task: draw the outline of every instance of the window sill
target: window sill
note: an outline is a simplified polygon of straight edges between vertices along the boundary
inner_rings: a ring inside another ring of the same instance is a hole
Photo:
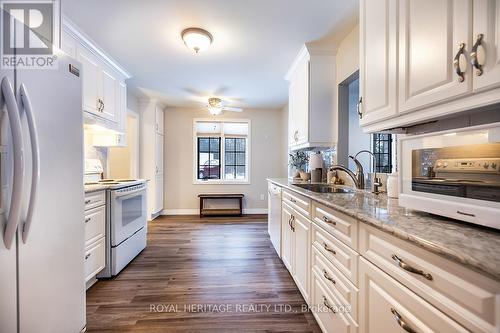
[[[196,180],[192,182],[195,185],[251,185],[250,181],[246,180],[233,180],[235,181],[229,180],[204,180],[206,181],[200,180]]]

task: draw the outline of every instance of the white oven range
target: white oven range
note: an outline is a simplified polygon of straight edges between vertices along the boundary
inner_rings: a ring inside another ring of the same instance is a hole
[[[146,247],[147,229],[147,185],[145,180],[117,180],[109,181],[110,185],[107,191],[107,209],[106,242],[106,266],[97,276],[97,278],[108,278],[116,275],[142,251]]]

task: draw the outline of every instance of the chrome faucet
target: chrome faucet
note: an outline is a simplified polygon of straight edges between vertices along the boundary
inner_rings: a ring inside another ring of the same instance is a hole
[[[359,182],[358,181],[357,177],[352,171],[345,167],[341,165],[334,165],[329,168],[329,171],[334,171],[339,170],[345,172],[353,181],[357,189],[362,189],[364,188],[364,181],[363,184],[361,184],[363,187],[361,187]]]
[[[377,167],[376,163],[376,159],[373,153],[367,150],[363,150],[359,152],[354,156],[348,156],[353,160],[356,165],[356,174],[347,168],[341,165],[334,165],[330,167],[329,171],[334,171],[339,170],[345,172],[353,181],[357,189],[365,189],[365,178],[364,169],[362,165],[357,158],[358,155],[362,153],[367,153],[371,155],[373,159],[374,165],[374,171]],[[380,186],[382,185],[379,177],[377,177],[377,173],[375,170],[374,175],[374,180],[372,184],[372,193],[378,194]]]
[[[364,173],[364,169],[362,165],[357,158],[359,154],[366,153],[370,154],[373,160],[374,178],[372,185],[372,193],[376,194],[380,193],[379,189],[382,184],[380,179],[377,175],[376,168],[377,170],[377,164],[375,155],[370,151],[366,150],[361,150],[354,157],[352,156],[348,156],[355,162],[357,169],[356,174],[355,174],[358,180],[358,181],[362,182],[364,189],[364,181],[365,177]]]

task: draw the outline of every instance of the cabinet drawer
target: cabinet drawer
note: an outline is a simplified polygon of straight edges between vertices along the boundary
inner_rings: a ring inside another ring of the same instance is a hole
[[[100,206],[93,209],[87,210],[85,213],[85,246],[87,246],[101,238],[105,236],[106,206]]]
[[[358,254],[319,226],[313,224],[313,229],[312,242],[315,247],[340,271],[355,285],[357,285],[357,268]]]
[[[356,321],[358,320],[357,308],[358,294],[358,290],[336,267],[327,260],[324,256],[316,247],[312,247],[312,266],[313,270],[331,293],[337,296],[338,299],[345,305],[349,305],[351,310],[350,313],[352,318]]]
[[[470,330],[476,332],[498,332],[500,328],[500,301],[500,283],[423,249],[374,228],[360,224],[360,252],[364,257],[414,292]],[[410,267],[422,272],[422,274],[409,271]]]
[[[407,332],[434,332],[438,333],[469,332],[464,328],[450,318],[414,293],[396,281],[363,258],[360,258],[360,296],[360,317],[359,326],[361,332],[370,333],[398,333],[405,332],[404,325],[408,327]]]
[[[283,202],[285,202],[300,213],[306,217],[310,218],[310,213],[311,203],[310,199],[307,198],[299,194],[292,192],[288,190],[283,190],[282,194],[282,198]]]
[[[87,210],[103,205],[105,205],[105,191],[103,190],[104,191],[99,191],[87,193],[86,192],[84,202],[85,204],[85,210]]]
[[[88,281],[105,267],[105,239],[101,238],[100,240],[92,244],[86,248],[84,261],[85,275],[85,282]]]
[[[323,332],[328,333],[354,333],[358,332],[358,326],[352,320],[348,314],[350,310],[345,304],[328,291],[326,286],[316,272],[313,273],[312,290],[312,309],[314,316],[316,319]]]
[[[336,211],[333,209],[325,206],[318,203],[314,202],[312,206],[312,217],[314,222],[322,227],[351,248],[357,251],[358,243],[357,235],[358,227],[358,221],[351,217]]]

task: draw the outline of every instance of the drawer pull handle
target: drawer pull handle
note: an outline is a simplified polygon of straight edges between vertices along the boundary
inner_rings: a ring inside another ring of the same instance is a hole
[[[85,199],[85,204],[88,204],[92,202],[90,201],[92,200],[88,199],[86,201]]]
[[[455,70],[456,74],[458,77],[458,82],[464,82],[465,78],[464,73],[465,75],[466,67],[463,71],[460,66],[460,57],[465,54],[465,43],[460,43],[459,45],[459,49],[456,54],[454,58],[453,63]]]
[[[85,256],[85,260],[87,260],[91,255],[91,253],[89,253]]]
[[[476,75],[480,77],[483,73],[483,69],[482,67],[483,65],[479,63],[478,59],[477,52],[479,46],[482,46],[482,42],[484,35],[480,33],[477,37],[476,41],[471,50],[470,56],[471,60],[471,64],[476,68]]]
[[[323,270],[323,275],[326,279],[330,281],[334,284],[336,284],[336,282],[333,278],[329,276],[326,270]]]
[[[325,243],[323,243],[324,248],[325,250],[330,252],[334,254],[335,255],[336,255],[336,251],[332,249]]]
[[[393,254],[392,257],[393,260],[397,263],[399,267],[409,272],[416,274],[421,275],[426,278],[426,279],[431,280],[433,279],[432,275],[428,273],[424,273],[423,271],[413,267],[407,264],[400,258],[395,254]]]
[[[293,230],[292,221],[294,220],[294,216],[292,215],[290,215],[290,218],[288,222],[290,229]]]
[[[336,225],[336,222],[329,219],[328,217],[324,216],[322,217],[324,218],[322,218],[324,222],[334,225]]]
[[[291,198],[289,199],[292,203],[296,203],[297,201],[295,199]]]
[[[87,223],[91,221],[91,218],[90,217],[85,219],[85,223]]]
[[[399,326],[405,330],[407,332],[412,333],[416,333],[418,332],[413,329],[403,320],[401,315],[393,308],[391,308],[391,311],[395,318]]]
[[[332,314],[336,314],[336,312],[334,308],[329,304],[327,299],[324,295],[323,298],[323,302],[324,306],[325,306],[330,310],[334,313]]]

